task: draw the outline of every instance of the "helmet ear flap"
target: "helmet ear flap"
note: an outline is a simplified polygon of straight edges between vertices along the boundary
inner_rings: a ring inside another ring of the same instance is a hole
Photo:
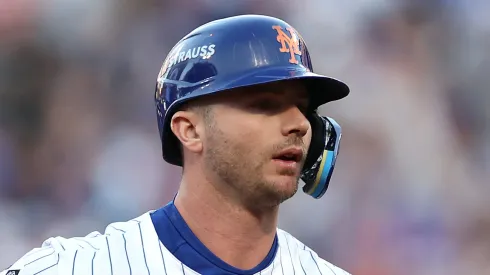
[[[307,167],[312,167],[318,158],[322,155],[324,148],[324,142],[326,138],[326,132],[324,129],[325,127],[321,117],[315,112],[314,112],[307,117],[311,125],[312,135],[310,145],[305,162],[303,170]]]
[[[341,129],[338,123],[331,118],[319,116],[316,112],[311,115],[308,118],[312,127],[312,139],[303,170],[300,177],[305,184],[303,187],[303,191],[309,195],[317,199],[321,198],[328,188],[329,184],[335,165],[336,160],[338,153],[341,136]]]

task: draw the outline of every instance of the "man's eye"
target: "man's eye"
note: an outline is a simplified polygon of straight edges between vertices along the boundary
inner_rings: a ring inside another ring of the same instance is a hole
[[[281,107],[279,102],[272,100],[266,99],[268,100],[262,100],[252,103],[252,107],[259,110],[276,110],[280,108]]]

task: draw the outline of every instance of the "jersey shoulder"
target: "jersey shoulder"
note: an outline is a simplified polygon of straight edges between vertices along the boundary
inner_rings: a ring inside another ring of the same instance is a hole
[[[46,275],[55,275],[59,274],[57,268],[59,261],[59,254],[55,248],[48,246],[43,244],[41,247],[35,248],[30,251],[23,256],[12,265],[6,269],[0,272],[0,275],[14,275],[35,274],[42,271]]]
[[[111,257],[117,259],[118,255],[111,255],[111,247],[120,247],[125,245],[126,239],[123,235],[130,234],[137,230],[139,235],[138,225],[141,217],[125,222],[118,222],[109,224],[106,228],[103,234],[97,231],[95,231],[83,237],[75,237],[69,238],[59,237],[52,237],[44,241],[41,246],[33,249],[25,254],[12,265],[3,271],[0,270],[0,275],[30,275],[39,274],[48,275],[73,274],[76,269],[76,274],[88,274],[93,275],[94,266],[97,271],[105,274],[111,272],[111,265],[105,263],[111,262]]]
[[[351,274],[337,266],[336,266],[322,258],[313,250],[302,242],[287,232],[281,229],[277,230],[279,241],[279,245],[282,251],[287,250],[287,253],[281,252],[281,254],[290,254],[287,256],[297,258],[299,265],[303,270],[307,274],[340,275],[351,275]]]

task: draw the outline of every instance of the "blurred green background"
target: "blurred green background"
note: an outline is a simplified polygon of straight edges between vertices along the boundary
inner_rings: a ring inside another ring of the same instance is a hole
[[[490,2],[483,0],[375,0],[367,1],[301,0],[178,0],[0,0],[0,266],[6,266],[50,236],[83,236],[94,230],[103,231],[106,223],[130,219],[171,200],[178,187],[181,170],[162,161],[153,100],[154,86],[159,69],[168,51],[184,35],[202,23],[231,15],[255,13],[279,17],[294,25],[308,43],[315,71],[345,80],[353,90],[348,98],[324,106],[321,113],[335,118],[344,128],[340,155],[330,188],[322,200],[313,200],[301,192],[283,206],[280,216],[280,226],[302,240],[329,261],[356,275],[490,274],[490,168],[490,92]]]

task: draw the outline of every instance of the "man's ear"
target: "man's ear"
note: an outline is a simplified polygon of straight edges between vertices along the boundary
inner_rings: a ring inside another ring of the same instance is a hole
[[[203,149],[202,140],[203,134],[202,127],[199,123],[200,121],[195,113],[188,111],[177,111],[172,117],[170,126],[173,133],[180,141],[183,147],[192,152],[199,153]]]

